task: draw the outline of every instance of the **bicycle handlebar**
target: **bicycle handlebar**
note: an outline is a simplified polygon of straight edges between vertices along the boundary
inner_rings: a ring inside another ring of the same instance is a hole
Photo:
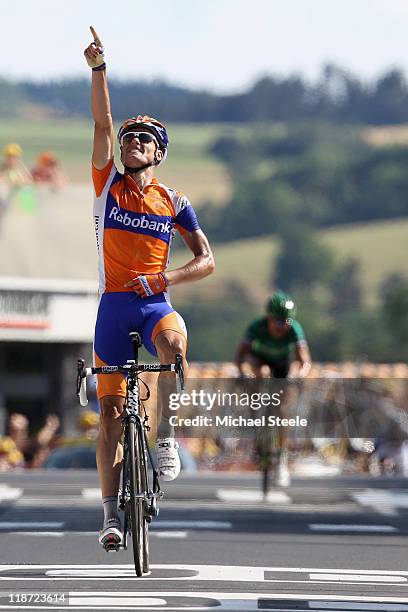
[[[83,359],[79,359],[77,363],[77,379],[76,392],[80,402],[81,406],[88,406],[88,401],[86,387],[86,380],[87,376],[98,374],[115,374],[119,373],[126,374],[136,374],[140,372],[163,372],[168,371],[176,373],[176,385],[178,394],[184,387],[184,375],[182,363],[182,356],[178,353],[174,364],[137,364],[130,362],[123,365],[115,366],[85,367],[85,363]]]

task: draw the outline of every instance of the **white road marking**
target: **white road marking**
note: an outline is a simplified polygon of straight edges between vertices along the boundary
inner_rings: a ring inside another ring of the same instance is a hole
[[[378,611],[407,612],[408,608],[405,598],[397,597],[355,597],[348,595],[340,596],[322,595],[275,593],[253,593],[198,592],[182,591],[157,593],[157,591],[140,593],[140,591],[119,593],[90,591],[74,591],[68,593],[69,603],[65,609],[78,610],[123,610],[143,608],[151,610],[162,610],[164,605],[166,610],[179,611],[181,606],[175,605],[174,598],[183,599],[187,606],[182,609],[186,611],[209,610],[200,603],[198,599],[213,600],[219,603],[217,610],[227,610],[237,612],[241,610],[250,611],[259,610],[258,601],[267,599],[279,603],[280,601],[293,603],[307,601],[307,607],[303,610],[331,610],[331,612],[356,610],[374,612]],[[55,610],[55,606],[32,606],[26,605],[13,605],[13,610]],[[10,610],[8,605],[0,605],[0,609]]]
[[[396,527],[388,525],[359,525],[337,524],[313,523],[308,525],[310,530],[315,531],[332,531],[355,532],[390,533],[398,532],[398,529]]]
[[[315,584],[320,581],[324,584],[339,582],[338,575],[342,576],[341,580],[350,582],[361,581],[393,585],[397,583],[405,585],[408,581],[408,571],[354,570],[340,569],[260,567],[212,565],[172,565],[153,565],[151,574],[149,578],[138,578],[138,580],[155,580],[155,570],[165,570],[169,573],[168,577],[159,577],[160,581],[220,581],[225,582],[234,581],[254,583],[258,582],[263,583],[309,584],[312,579]],[[0,565],[0,580],[15,581],[37,581],[41,580],[66,581],[82,580],[97,581],[103,578],[107,580],[127,580],[134,575],[134,568],[133,564],[117,565],[106,564],[88,565],[80,565],[70,564],[66,565]],[[33,572],[33,576],[27,576],[27,571]],[[320,573],[324,578],[315,579]],[[292,579],[290,574],[297,574]],[[18,575],[21,570],[24,575]],[[173,577],[171,571],[175,569]],[[193,571],[196,575],[190,576]],[[184,569],[187,575],[183,575]]]
[[[365,489],[365,490],[351,494],[354,500],[358,502],[361,505],[371,507],[381,514],[388,516],[394,516],[398,513],[395,511],[399,508],[408,508],[408,493],[401,491],[393,491],[373,489]]]
[[[161,598],[140,597],[140,593],[101,593],[97,592],[91,595],[77,593],[76,595],[70,593],[69,598],[69,607],[80,606],[92,607],[99,606],[112,606],[114,610],[119,606],[136,607],[134,608],[147,607],[152,610],[152,606],[166,606],[166,600]]]
[[[225,530],[232,529],[232,523],[227,521],[219,521],[203,520],[199,521],[179,520],[162,520],[158,519],[154,524],[153,529],[169,529],[173,528],[180,529],[204,529]]]
[[[284,492],[280,491],[270,491],[265,498],[260,490],[230,489],[224,488],[226,489],[217,489],[216,494],[217,498],[226,502],[265,502],[279,504],[286,504],[292,502],[291,498]]]
[[[64,532],[60,532],[54,531],[56,532],[36,531],[16,531],[9,534],[14,536],[18,535],[22,536],[47,537],[62,537],[66,534]]]
[[[188,533],[187,531],[159,531],[149,530],[149,537],[152,537],[168,539],[183,539],[187,537]]]
[[[102,500],[101,489],[99,488],[83,488],[81,492],[82,497],[86,499],[98,500]]]
[[[15,488],[11,487],[7,484],[0,484],[0,502],[3,501],[17,500],[22,494],[23,493],[23,489],[19,488]]]
[[[64,522],[56,522],[22,521],[0,521],[0,531],[14,530],[25,529],[29,530],[44,529],[60,529],[64,527]]]
[[[259,610],[258,604],[259,600],[282,600],[292,605],[296,602],[307,602],[307,607],[303,610],[325,610],[335,612],[342,610],[368,611],[373,612],[379,611],[408,612],[408,606],[405,598],[393,597],[363,597],[328,595],[292,594],[247,592],[241,593],[217,592],[159,592],[122,592],[68,592],[69,605],[63,606],[59,603],[59,608],[87,610],[91,609],[112,610],[128,610],[129,608],[155,610],[162,610],[164,605],[167,611],[180,611],[180,604],[175,605],[174,598],[183,599],[186,605],[182,611],[190,612],[210,608],[198,605],[197,599],[214,600],[220,604],[216,606],[217,610],[239,611],[254,612]],[[32,609],[55,610],[55,606],[41,606],[13,605],[13,609]],[[10,610],[8,605],[0,605],[0,609]],[[121,603],[126,599],[130,600],[128,604]],[[143,600],[149,603],[143,607]]]
[[[307,612],[317,608],[319,612],[321,610],[325,610],[335,612],[344,610],[348,612],[351,611],[362,612],[366,611],[371,612],[381,611],[388,612],[400,612],[408,610],[408,606],[403,604],[393,604],[390,609],[390,604],[384,603],[365,603],[360,601],[358,602],[317,602],[312,600],[308,602],[308,606]]]
[[[84,537],[98,537],[100,532],[94,531],[67,531],[63,532],[59,531],[13,531],[8,535],[19,536],[29,536],[52,537],[77,536]],[[167,539],[182,539],[187,537],[188,533],[187,531],[149,531],[149,537]]]
[[[365,574],[357,574],[349,575],[351,574],[315,573],[311,573],[309,576],[311,580],[339,582],[343,581],[385,583],[404,583],[408,582],[407,578],[403,576],[388,576],[372,574],[373,575]]]

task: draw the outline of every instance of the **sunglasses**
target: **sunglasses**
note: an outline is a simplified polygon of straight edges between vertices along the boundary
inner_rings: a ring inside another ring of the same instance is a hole
[[[120,141],[120,145],[123,146],[123,144],[130,144],[133,140],[133,139],[137,138],[141,144],[147,144],[154,141],[158,147],[158,142],[154,135],[148,132],[143,132],[128,132],[123,135]]]

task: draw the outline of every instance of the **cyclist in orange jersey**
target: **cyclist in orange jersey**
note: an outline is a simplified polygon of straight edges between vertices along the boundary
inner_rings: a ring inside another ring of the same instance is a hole
[[[132,347],[129,338],[129,331],[139,331],[145,347],[163,363],[175,362],[176,353],[186,356],[187,334],[183,319],[173,309],[169,300],[168,287],[201,279],[214,272],[214,260],[207,238],[200,228],[193,208],[185,195],[160,183],[154,176],[156,167],[163,163],[167,155],[168,139],[166,128],[161,122],[146,115],[137,115],[123,122],[118,134],[123,172],[117,169],[114,159],[115,140],[103,48],[96,31],[91,27],[93,41],[84,52],[88,64],[92,69],[92,114],[95,121],[92,172],[95,192],[94,219],[99,259],[100,301],[95,331],[94,358],[96,365],[123,363],[132,358]],[[97,463],[103,498],[104,522],[100,537],[101,544],[112,534],[121,542],[122,536],[117,510],[117,499],[123,450],[119,442],[122,434],[121,415],[125,401],[125,385],[122,375],[99,375],[97,389],[101,408],[100,431],[97,447]],[[169,422],[170,413],[164,384],[175,374],[161,373],[159,379],[159,425],[156,445],[159,473],[164,480],[173,480],[179,474],[180,464],[173,429]],[[185,266],[171,270],[167,269],[170,244],[176,229],[194,256]]]

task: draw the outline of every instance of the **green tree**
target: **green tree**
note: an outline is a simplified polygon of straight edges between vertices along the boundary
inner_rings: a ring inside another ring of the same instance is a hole
[[[343,263],[337,266],[330,283],[331,295],[331,310],[334,315],[343,315],[347,313],[352,313],[360,310],[362,301],[362,285],[360,276],[361,272],[360,267],[360,262],[353,258],[349,258]]]
[[[408,319],[407,315],[408,309],[408,279],[401,279],[400,282],[396,282],[391,285],[383,298],[382,309],[382,316],[391,339],[392,339],[393,353],[392,360],[408,360]]]
[[[272,284],[285,290],[306,289],[313,289],[317,285],[326,284],[331,280],[334,267],[334,259],[330,248],[320,242],[310,227],[302,224],[294,224],[284,232],[281,238],[281,250],[276,263],[276,268],[272,276]]]

